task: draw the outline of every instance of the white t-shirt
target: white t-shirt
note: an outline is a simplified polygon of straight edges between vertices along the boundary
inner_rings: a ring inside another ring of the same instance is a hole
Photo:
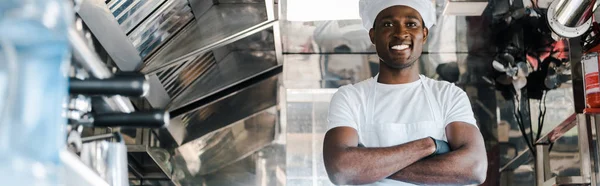
[[[445,127],[452,122],[465,122],[477,126],[468,97],[463,90],[448,82],[434,80],[421,75],[418,81],[405,84],[382,84],[377,82],[377,76],[353,85],[347,85],[342,87],[334,94],[330,103],[328,118],[328,130],[337,127],[350,127],[357,130],[359,137],[359,143],[367,147],[387,147],[405,143],[430,136],[434,138],[447,141],[445,133]],[[385,179],[370,185],[382,186],[387,185],[414,185],[389,179]]]

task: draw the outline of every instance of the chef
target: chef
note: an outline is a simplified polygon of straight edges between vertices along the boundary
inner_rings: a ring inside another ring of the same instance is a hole
[[[379,75],[356,84],[343,86],[334,95],[330,103],[328,118],[328,130],[325,136],[323,153],[325,166],[330,179],[334,184],[343,185],[461,185],[480,184],[486,180],[487,160],[483,139],[476,123],[469,100],[465,92],[451,83],[431,79],[419,74],[419,60],[430,29],[435,22],[435,8],[430,0],[360,0],[359,10],[363,25],[369,32],[370,40],[375,47],[380,60]]]

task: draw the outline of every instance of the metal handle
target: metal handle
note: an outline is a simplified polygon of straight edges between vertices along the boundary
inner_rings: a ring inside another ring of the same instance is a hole
[[[167,127],[169,123],[169,113],[163,110],[155,110],[153,111],[146,111],[130,113],[111,113],[97,114],[93,115],[93,127],[126,127],[149,128],[160,128]]]
[[[69,90],[71,94],[99,95],[118,95],[132,97],[143,97],[147,95],[149,91],[149,84],[145,76],[140,74],[136,76],[115,76],[110,78],[104,79],[87,79],[83,80],[72,78],[70,80]]]

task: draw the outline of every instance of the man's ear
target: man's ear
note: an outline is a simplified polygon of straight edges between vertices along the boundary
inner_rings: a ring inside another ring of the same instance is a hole
[[[371,28],[369,31],[369,36],[372,43],[373,44],[375,44],[375,40],[374,35],[375,37],[375,32],[374,28]]]
[[[424,36],[423,39],[424,37],[423,41],[423,45],[424,44],[427,42],[428,36],[428,28],[424,27],[426,28],[423,28],[423,32]]]

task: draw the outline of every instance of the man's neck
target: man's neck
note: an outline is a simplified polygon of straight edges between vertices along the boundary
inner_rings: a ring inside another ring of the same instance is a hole
[[[398,69],[392,68],[388,66],[383,63],[380,63],[380,67],[378,79],[377,81],[380,83],[385,84],[401,84],[410,83],[419,80],[419,77],[418,64],[415,63],[415,64],[407,68],[403,69]]]

